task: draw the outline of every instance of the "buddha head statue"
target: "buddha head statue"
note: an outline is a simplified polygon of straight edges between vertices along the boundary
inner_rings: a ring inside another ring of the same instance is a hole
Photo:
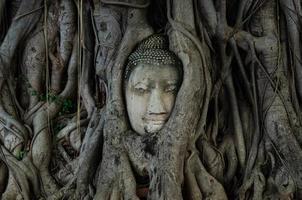
[[[156,133],[162,128],[169,118],[173,108],[177,93],[182,81],[182,65],[180,60],[173,52],[169,50],[168,39],[166,36],[159,34],[155,34],[143,40],[129,56],[125,72],[124,90],[127,112],[132,129],[136,132],[141,135]]]

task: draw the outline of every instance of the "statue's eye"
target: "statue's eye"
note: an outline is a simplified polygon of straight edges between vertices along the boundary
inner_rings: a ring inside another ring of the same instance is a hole
[[[135,91],[141,94],[143,94],[147,92],[149,90],[147,88],[143,87],[138,87],[134,89],[136,90]]]
[[[175,85],[169,85],[165,90],[165,92],[175,92],[177,90],[177,86]]]
[[[135,84],[133,88],[135,90],[133,91],[139,94],[143,94],[147,93],[149,88],[147,84],[139,82],[140,83]]]

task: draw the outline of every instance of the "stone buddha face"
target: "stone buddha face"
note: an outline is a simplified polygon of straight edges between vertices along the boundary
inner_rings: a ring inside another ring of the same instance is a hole
[[[173,108],[181,78],[179,71],[176,67],[170,64],[162,65],[156,65],[141,63],[139,63],[131,72],[127,81],[126,80],[125,93],[126,105],[131,126],[134,131],[141,135],[144,135],[150,133],[155,133],[162,129],[167,120],[168,120]]]
[[[169,118],[172,111],[178,90],[179,87],[182,80],[182,66],[181,62],[174,53],[169,50],[167,37],[163,35],[155,34],[142,41],[135,50],[135,51],[130,54],[126,68],[125,75],[124,90],[125,88],[125,98],[128,115],[131,126],[134,131],[141,135],[156,133],[161,130]]]

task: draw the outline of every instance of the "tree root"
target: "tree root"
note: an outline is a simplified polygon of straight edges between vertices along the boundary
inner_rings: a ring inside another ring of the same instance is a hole
[[[251,174],[249,178],[244,182],[239,191],[239,200],[252,199],[254,200],[263,199],[263,194],[265,187],[266,183],[266,179],[258,166],[253,169]],[[253,186],[252,191],[253,189],[252,198],[248,198],[248,190],[252,188]]]
[[[9,173],[8,169],[4,162],[0,160],[0,199],[1,197],[1,193],[2,195],[5,190],[8,183]]]
[[[3,147],[1,147],[2,154],[0,159],[4,160],[9,169],[11,174],[13,175],[9,177],[14,179],[16,182],[17,190],[14,190],[22,194],[23,199],[25,200],[31,200],[33,196],[38,197],[42,195],[40,188],[40,183],[39,176],[37,170],[29,159],[26,156],[22,161],[18,161],[8,150]]]
[[[102,158],[100,155],[102,153],[103,137],[104,115],[105,107],[101,110],[95,109],[90,120],[81,148],[77,171],[76,176],[76,192],[77,196],[81,198],[89,195],[89,187],[92,183],[93,177]]]
[[[105,124],[104,129],[104,137],[103,158],[100,169],[100,175],[96,195],[94,199],[106,200],[111,198],[114,199],[120,196],[126,199],[139,199],[136,195],[136,183],[130,166],[129,159],[122,146],[121,139],[123,133],[127,131],[126,114],[124,109],[122,92],[123,84],[122,86],[123,78],[123,69],[128,56],[138,42],[153,33],[152,28],[146,24],[146,9],[133,9],[129,8],[128,11],[127,27],[122,41],[119,47],[116,60],[112,68],[107,68],[108,88],[109,93],[107,103],[111,105],[106,108]]]
[[[186,175],[188,182],[189,180],[189,186],[191,186],[192,192],[196,192],[196,193],[189,194],[194,198],[191,199],[200,199],[201,195],[203,198],[208,199],[227,200],[227,197],[223,187],[216,179],[207,172],[196,153],[192,153],[188,159],[187,159],[185,167],[185,177]]]
[[[104,162],[102,162],[101,173],[100,178],[98,182],[98,186],[94,200],[103,200],[112,199],[116,200],[118,196],[123,197],[121,198],[128,199],[139,200],[136,194],[136,184],[135,179],[132,172],[129,161],[126,155],[118,155],[111,153],[108,157],[104,157]]]

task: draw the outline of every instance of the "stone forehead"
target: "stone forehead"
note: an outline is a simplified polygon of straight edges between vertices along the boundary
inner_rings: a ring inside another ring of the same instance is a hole
[[[146,49],[168,49],[169,47],[168,40],[167,36],[160,34],[154,34],[156,35],[152,35],[141,41],[136,50],[138,51]]]
[[[173,65],[177,67],[181,67],[181,62],[178,58],[173,52],[169,50],[168,40],[166,36],[162,35],[152,35],[141,42],[135,50],[136,51],[132,52],[128,58],[128,62],[126,67],[125,76],[126,80],[129,76],[130,71],[131,72],[133,67],[137,66],[140,63],[155,65]]]
[[[146,50],[142,50],[133,52],[129,57],[128,59],[128,63],[131,64],[139,63],[143,63],[147,62],[147,64],[180,64],[180,62],[179,60],[174,53],[167,50],[157,49],[148,49]]]

